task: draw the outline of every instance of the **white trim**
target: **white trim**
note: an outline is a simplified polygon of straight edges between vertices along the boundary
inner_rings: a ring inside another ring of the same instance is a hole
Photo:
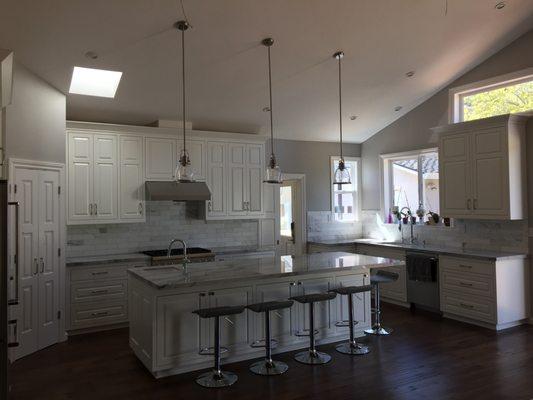
[[[283,180],[300,180],[302,201],[301,208],[301,215],[300,217],[302,226],[300,235],[301,243],[300,255],[306,253],[307,239],[307,223],[306,186],[306,174],[287,173],[283,173]],[[279,221],[280,216],[278,206],[276,218]],[[279,223],[276,228],[279,232]]]
[[[483,80],[467,84],[449,89],[449,96],[448,100],[449,104],[448,111],[448,117],[449,123],[455,123],[462,122],[462,98],[466,94],[473,94],[503,87],[513,84],[521,83],[523,81],[528,81],[533,79],[533,66],[525,69],[493,77]]]
[[[360,221],[362,217],[362,192],[361,188],[362,182],[362,162],[361,157],[343,157],[346,162],[356,162],[357,167],[356,188],[357,206],[355,212],[355,221]],[[333,165],[336,160],[340,159],[339,155],[330,156],[330,161],[329,165],[330,173],[330,208],[333,218],[334,210],[334,189],[333,191],[334,172]],[[347,222],[355,222],[353,221],[344,221]],[[343,222],[342,220],[337,222]]]
[[[59,163],[25,159],[9,158],[8,162],[9,172],[9,180],[10,186],[14,181],[14,174],[15,168],[21,168],[46,170],[59,172],[59,182],[61,189],[59,197],[59,239],[61,255],[59,262],[59,301],[58,306],[61,316],[58,326],[58,342],[62,342],[67,340],[66,327],[65,325],[67,316],[65,311],[66,291],[66,234],[66,187],[65,164]],[[10,193],[11,201],[14,201],[14,193]]]

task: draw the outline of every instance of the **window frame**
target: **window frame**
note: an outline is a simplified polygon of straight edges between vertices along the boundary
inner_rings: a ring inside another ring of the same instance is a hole
[[[381,154],[380,157],[382,160],[382,175],[381,184],[382,186],[381,207],[383,214],[383,218],[386,219],[389,211],[394,204],[394,190],[392,168],[392,162],[407,159],[418,158],[418,191],[419,203],[423,196],[423,179],[419,178],[424,175],[421,174],[422,162],[421,158],[427,154],[434,153],[438,153],[438,149],[436,146],[431,148],[427,148],[397,153]],[[415,214],[416,209],[412,210]],[[425,208],[424,201],[423,204]]]
[[[345,162],[356,163],[357,169],[356,177],[355,178],[356,188],[354,197],[356,202],[356,206],[354,212],[356,217],[352,220],[335,220],[334,200],[335,192],[333,183],[334,179],[334,167],[336,163],[340,158],[338,154],[337,156],[330,156],[330,161],[329,165],[330,171],[330,207],[332,216],[332,220],[337,222],[344,223],[351,223],[356,222],[361,220],[361,209],[362,195],[361,186],[362,176],[361,165],[362,167],[361,157],[349,157],[343,156]],[[354,191],[341,191],[347,193],[354,193]],[[354,177],[351,177],[353,184]]]
[[[449,123],[455,123],[464,122],[464,117],[463,113],[464,107],[463,98],[471,95],[484,92],[533,80],[533,67],[531,67],[526,69],[498,76],[449,89]]]

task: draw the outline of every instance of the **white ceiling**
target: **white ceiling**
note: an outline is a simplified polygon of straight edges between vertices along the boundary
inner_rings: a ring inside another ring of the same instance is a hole
[[[331,54],[340,49],[346,53],[343,61],[344,121],[346,141],[362,142],[471,68],[533,27],[533,0],[506,0],[507,6],[501,10],[495,10],[496,0],[448,0],[448,14],[444,14],[446,0],[184,0],[185,10],[194,29],[187,31],[188,69],[188,118],[196,129],[257,133],[268,128],[268,114],[261,110],[268,104],[266,50],[259,41],[271,35],[276,41],[272,49],[275,135],[287,139],[333,141],[338,139],[337,65]],[[67,94],[73,65],[121,70],[124,74],[115,99],[109,99],[67,95],[67,115],[69,119],[132,124],[146,124],[158,119],[181,119],[177,77],[178,59],[178,33],[170,26],[183,17],[178,0],[2,0],[0,19],[0,47],[14,49],[18,60],[63,92]],[[100,54],[96,61],[83,56],[88,50]],[[405,78],[405,72],[416,70],[414,78]],[[348,118],[353,114],[359,116],[354,122]],[[396,106],[403,106],[400,112],[393,111]]]

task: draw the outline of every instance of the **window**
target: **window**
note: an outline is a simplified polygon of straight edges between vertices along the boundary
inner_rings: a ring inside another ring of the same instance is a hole
[[[428,212],[440,213],[439,204],[439,185],[438,154],[435,148],[427,150],[382,156],[384,163],[384,190],[385,198],[384,200],[387,217],[394,206],[400,210],[405,207],[409,208],[414,216],[421,204],[426,213],[423,218],[425,222],[428,218]]]
[[[332,212],[336,221],[352,222],[359,219],[360,197],[360,167],[360,158],[344,157],[346,168],[348,169],[351,179],[351,184],[347,185],[332,185],[335,170],[338,164],[339,156],[332,156],[330,159],[331,185],[332,207]]]
[[[530,69],[472,84],[450,90],[451,109],[453,114],[450,122],[456,122],[469,121],[494,116],[511,113],[523,112],[533,110],[533,68]]]

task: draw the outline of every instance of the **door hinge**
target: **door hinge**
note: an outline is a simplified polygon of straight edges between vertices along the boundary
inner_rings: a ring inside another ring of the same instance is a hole
[[[61,193],[61,186],[58,186],[58,195],[62,194]]]
[[[14,192],[16,195],[17,191],[17,184],[14,184]]]
[[[61,255],[61,248],[58,248],[58,257],[62,256]]]
[[[57,313],[57,319],[61,319],[61,312],[60,309]]]
[[[14,263],[14,265],[18,265],[18,258],[16,253],[13,257]]]

